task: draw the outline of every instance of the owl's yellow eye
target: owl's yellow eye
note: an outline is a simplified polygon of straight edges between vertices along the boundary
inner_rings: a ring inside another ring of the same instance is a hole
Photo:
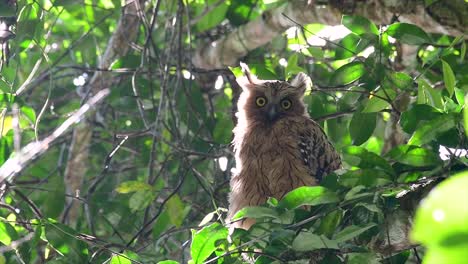
[[[288,110],[292,105],[291,101],[289,99],[285,99],[281,101],[281,107],[286,110]]]
[[[265,97],[261,96],[260,96],[256,98],[256,105],[260,107],[262,107],[267,103],[267,99]]]

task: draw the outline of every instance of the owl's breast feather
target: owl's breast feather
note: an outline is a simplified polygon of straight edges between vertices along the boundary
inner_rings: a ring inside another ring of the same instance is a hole
[[[285,194],[295,188],[306,185],[315,185],[315,180],[308,173],[308,169],[304,166],[298,146],[297,135],[300,129],[300,122],[279,122],[268,129],[254,129],[246,133],[241,146],[236,154],[237,167],[239,170],[237,175],[245,186],[256,186],[264,192],[266,196],[272,196],[279,199]]]

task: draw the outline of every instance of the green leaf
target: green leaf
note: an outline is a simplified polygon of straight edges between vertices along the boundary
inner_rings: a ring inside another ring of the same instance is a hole
[[[179,264],[179,262],[172,260],[166,260],[162,261],[160,261],[156,264]]]
[[[243,2],[245,1],[232,1],[228,11],[227,12],[226,17],[229,19],[230,23],[236,27],[243,25],[241,24],[246,24],[252,16],[256,16],[258,14],[255,12],[250,12],[253,11],[250,5],[250,1]]]
[[[416,212],[411,238],[414,242],[421,243],[427,248],[427,254],[425,258],[425,263],[442,263],[462,263],[466,262],[468,246],[468,215],[468,203],[463,201],[468,201],[468,194],[467,190],[468,182],[468,171],[463,172],[452,176],[434,188],[422,202]]]
[[[409,263],[407,262],[410,256],[412,256],[413,251],[409,249],[401,251],[401,252],[394,255],[389,258],[388,259],[388,263]],[[376,256],[375,260],[379,259]]]
[[[441,161],[438,156],[433,152],[429,150],[422,148],[411,148],[411,149],[396,159],[395,160],[401,163],[417,167],[432,166],[440,165]]]
[[[167,210],[172,223],[177,227],[180,227],[185,219],[185,218],[188,213],[190,209],[190,206],[185,206],[181,199],[180,198],[177,194],[175,194],[168,200],[166,206],[167,206]]]
[[[124,256],[118,255],[114,255],[111,259],[111,260],[110,264],[132,264],[132,261],[126,257]]]
[[[152,186],[146,183],[147,182],[137,181],[128,181],[121,183],[116,189],[117,192],[123,194],[128,193],[145,190],[152,190]]]
[[[409,75],[403,72],[390,72],[392,73],[386,75],[385,81],[385,85],[387,81],[389,83],[391,88],[397,88],[401,90],[412,90],[414,81],[413,80]]]
[[[426,104],[415,104],[408,110],[402,113],[399,122],[403,130],[407,133],[412,134],[416,129],[421,122],[422,121],[435,119],[442,114],[434,108]]]
[[[455,87],[455,83],[456,81],[455,76],[449,64],[443,60],[442,59],[443,77],[445,86],[451,98],[452,94],[453,95]]]
[[[4,163],[9,157],[11,153],[12,149],[13,142],[12,135],[14,133],[10,133],[10,135],[5,135],[0,138],[0,165]]]
[[[422,125],[415,131],[411,137],[408,142],[409,145],[414,145],[419,146],[423,144],[427,143],[435,139],[437,135],[450,129],[455,126],[455,122],[452,116],[448,115],[443,115]]]
[[[232,121],[229,117],[225,116],[220,117],[222,118],[217,118],[216,121],[215,127],[213,133],[213,138],[217,143],[224,144],[228,144],[232,139],[232,133],[233,125]]]
[[[460,53],[460,59],[463,60],[464,60],[466,53],[467,48],[466,47],[466,41],[462,41]]]
[[[135,192],[131,195],[129,202],[129,208],[130,208],[132,212],[136,212],[140,210],[146,209],[153,201],[156,197],[157,194],[154,191],[150,190],[143,190]]]
[[[429,84],[427,82],[423,81],[419,81],[418,84],[418,91],[417,104],[426,104],[427,100],[425,94],[425,89]]]
[[[462,107],[462,105],[461,104],[457,104],[453,99],[446,96],[444,96],[444,104],[445,112],[450,113],[461,113]]]
[[[384,143],[383,138],[379,138],[377,137],[371,136],[368,141],[365,142],[362,146],[366,148],[369,152],[377,153],[381,153],[383,149],[384,145]]]
[[[368,189],[364,186],[362,185],[358,185],[356,186],[351,188],[346,194],[344,198],[344,201],[347,201],[357,199],[364,197],[368,197],[374,195],[371,193],[367,192],[363,192],[367,190]]]
[[[44,200],[43,209],[43,214],[47,217],[51,218],[55,218],[59,217],[62,213],[65,206],[65,198],[66,198],[65,194],[66,190],[64,180],[63,182],[63,177],[51,177],[48,182],[47,186],[51,191],[47,195]]]
[[[366,49],[372,43],[368,39],[362,38],[357,35],[353,33],[351,33],[339,41],[339,46],[338,46],[334,49],[335,51],[335,59],[338,60],[349,58],[350,58],[359,54],[358,53]]]
[[[361,96],[360,92],[354,92],[357,91],[362,91],[362,88],[360,88],[356,86],[353,86],[349,88],[349,92],[345,92],[341,98],[339,100],[339,105],[338,105],[340,110],[346,110],[353,109],[357,105],[358,101],[361,97]],[[326,101],[325,97],[322,101],[326,102]],[[327,107],[327,104],[323,103],[325,108],[326,105]],[[317,96],[317,93],[312,95]],[[323,112],[327,113],[326,111]]]
[[[386,56],[388,57],[394,55],[394,47],[393,43],[390,42],[388,34],[385,32],[383,32],[380,36],[379,47],[380,45],[379,50],[381,50],[381,54],[382,56]]]
[[[374,204],[362,203],[357,203],[355,206],[355,208],[363,207],[364,208],[370,212],[375,213],[379,215],[383,216],[383,213],[381,209],[377,207],[378,206]]]
[[[363,147],[352,146],[347,147],[343,148],[343,152],[346,162],[350,165],[358,167],[364,169],[368,168],[371,169],[381,169],[392,175],[396,174],[395,173],[392,167],[385,159],[378,155],[374,153],[369,151]],[[348,156],[352,155],[353,157]]]
[[[159,216],[153,225],[152,233],[154,238],[159,238],[160,234],[169,228],[171,225],[172,227],[170,215],[168,213],[167,209],[164,209],[162,213]]]
[[[271,80],[278,79],[278,77],[276,74],[274,69],[269,65],[265,64],[256,63],[254,64],[249,64],[249,65],[251,72],[259,78],[265,80]]]
[[[427,7],[434,3],[435,2],[439,0],[424,0],[425,7]]]
[[[75,1],[71,0],[55,0],[54,2],[54,6],[65,6],[67,7],[80,4]]]
[[[376,125],[376,117],[377,117],[376,113],[365,113],[355,112],[353,116],[349,125],[349,131],[354,145],[360,145],[367,141],[372,134],[375,129]]]
[[[442,98],[441,94],[441,90],[432,88],[430,84],[426,81],[424,79],[420,78],[418,81],[418,96],[417,103],[420,104],[427,104],[434,107],[439,109],[443,109],[444,107]]]
[[[298,251],[310,251],[316,249],[320,249],[324,248],[329,249],[339,249],[338,244],[336,241],[328,239],[325,235],[319,235],[309,232],[311,231],[306,231],[300,233],[293,241],[292,246],[293,250]]]
[[[181,121],[186,124],[191,131],[199,131],[201,125],[200,121],[205,120],[208,112],[209,112],[206,107],[205,100],[201,91],[199,87],[192,84],[190,92],[190,97],[183,96],[179,96],[180,100],[177,101],[177,109],[181,116]],[[172,137],[171,132],[164,130],[167,134],[167,141]],[[198,116],[198,118],[194,118],[194,116]],[[206,127],[206,125],[203,126]]]
[[[218,248],[217,243],[220,240],[227,240],[228,232],[227,228],[218,223],[214,223],[205,227],[199,231],[192,230],[192,235],[191,252],[192,260],[194,264],[202,263]]]
[[[451,41],[450,46],[449,48],[451,48],[455,46],[464,42],[464,36],[460,35],[458,36],[457,36]],[[449,52],[446,54],[451,54],[453,51],[453,50]],[[447,52],[449,49],[446,49]]]
[[[18,12],[17,29],[16,35],[20,40],[27,39],[31,39],[35,37],[39,38],[44,37],[39,35],[43,32],[44,28],[44,20],[40,19],[41,14],[41,10],[37,6],[32,4],[29,4],[24,6],[20,12]]]
[[[306,102],[308,107],[308,111],[312,119],[315,119],[326,114],[327,114],[327,112],[325,108],[325,104],[322,99],[322,96],[319,94],[313,94],[311,95],[306,95],[304,98],[304,102]]]
[[[71,228],[61,223],[57,223],[47,222],[45,225],[45,236],[49,244],[56,250],[66,257],[69,261],[69,263],[87,263],[88,255],[88,251],[86,243],[80,240],[76,236],[77,232]]]
[[[28,118],[30,122],[34,124],[36,121],[36,115],[34,109],[30,107],[26,106],[22,106],[20,109],[23,115],[24,115]]]
[[[325,217],[321,218],[320,225],[318,229],[316,230],[321,234],[328,236],[326,237],[331,237],[331,236],[335,231],[341,222],[344,215],[344,211],[339,208],[327,214]]]
[[[358,236],[368,230],[376,226],[375,222],[367,225],[362,227],[353,225],[349,226],[346,227],[334,236],[334,240],[335,240],[339,243],[345,242]]]
[[[135,262],[131,260],[138,260],[138,258],[139,258],[137,254],[131,251],[126,250],[120,255],[114,255],[111,259],[111,264],[130,264],[135,263]]]
[[[346,85],[351,83],[357,80],[362,76],[363,76],[366,71],[365,67],[363,63],[359,61],[355,61],[344,65],[338,69],[334,72],[331,78],[331,84],[334,85]]]
[[[207,8],[217,2],[213,0],[209,0],[206,4],[199,5],[197,9],[197,15],[202,15],[201,19],[196,23],[196,27],[199,32],[205,31],[209,29],[214,27],[222,22],[225,18],[227,11],[229,7],[228,2],[223,2],[213,9],[206,14],[203,14]]]
[[[279,218],[279,214],[278,213],[275,209],[271,208],[264,207],[258,206],[254,206],[250,207],[250,206],[242,209],[238,212],[235,215],[231,220],[235,220],[243,218],[262,218],[266,217],[275,218]]]
[[[379,35],[379,31],[376,25],[366,18],[365,17],[344,15],[342,18],[342,24],[350,30],[358,35],[366,33],[371,33],[375,35]]]
[[[12,241],[14,241],[18,239],[18,235],[15,229],[11,224],[5,222],[1,222],[0,220],[0,242],[4,244],[5,245],[10,245]]]
[[[333,192],[321,186],[303,186],[291,191],[285,195],[278,205],[279,208],[294,209],[304,205],[309,205],[313,206],[323,204],[333,203],[338,202],[338,196]]]
[[[305,69],[301,68],[303,67],[298,66],[298,53],[294,53],[289,57],[287,65],[285,70],[287,78],[288,77],[297,74],[301,72],[305,72]]]
[[[423,30],[417,26],[412,24],[402,23],[396,23],[389,26],[386,31],[387,34],[399,40],[403,43],[413,45],[420,45],[426,43],[430,43],[431,40],[428,34]]]
[[[463,106],[465,102],[464,95],[465,97],[465,91],[461,90],[463,89],[455,88],[455,96],[457,103],[461,106]]]
[[[387,108],[390,105],[389,100],[390,102],[394,100],[396,96],[396,92],[395,91],[390,89],[386,90],[380,89],[379,91],[374,94],[367,102],[365,107],[362,112],[364,113],[377,112]],[[382,99],[384,98],[388,99],[386,100]]]
[[[9,90],[5,91],[4,92],[5,87],[1,86],[0,87],[0,91],[4,91],[2,92],[0,92],[0,105],[2,108],[7,107],[17,101],[16,95],[11,93],[10,92]]]
[[[464,244],[457,247],[432,247],[427,249],[424,258],[424,264],[438,264],[442,263],[459,264],[465,264],[466,262],[468,249],[468,245]]]
[[[387,184],[391,182],[391,178],[388,174],[381,170],[373,169],[361,169],[357,170],[349,171],[340,176],[339,183],[343,186],[350,188],[355,187],[361,185],[369,187],[373,187],[380,186]]]
[[[345,263],[350,264],[364,264],[362,263],[371,264],[379,264],[382,262],[378,261],[379,257],[374,253],[348,253],[350,254],[346,254],[347,262]]]
[[[301,53],[305,55],[306,56],[308,56],[318,60],[319,59],[323,59],[324,55],[324,50],[320,49],[322,48],[314,47],[309,47],[306,49],[301,49]]]

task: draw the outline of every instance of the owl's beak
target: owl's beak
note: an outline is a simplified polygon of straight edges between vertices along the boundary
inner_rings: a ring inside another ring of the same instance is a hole
[[[277,117],[278,112],[277,111],[276,107],[273,106],[269,108],[267,114],[270,121],[272,121],[276,119]]]

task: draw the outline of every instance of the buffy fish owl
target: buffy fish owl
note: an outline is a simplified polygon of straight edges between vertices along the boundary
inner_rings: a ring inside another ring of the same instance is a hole
[[[231,193],[229,199],[228,221],[241,209],[248,206],[254,206],[264,204],[269,197],[280,199],[288,192],[298,187],[303,186],[317,185],[322,177],[341,167],[340,156],[329,141],[321,127],[309,117],[303,97],[310,80],[306,74],[300,73],[290,82],[271,80],[260,80],[250,73],[248,68],[244,63],[243,68],[245,76],[236,80],[242,88],[242,92],[238,101],[237,124],[233,131],[234,135],[233,143],[236,161],[236,169],[230,181]],[[248,229],[254,223],[252,219],[247,219],[242,222],[236,222],[233,226]]]

